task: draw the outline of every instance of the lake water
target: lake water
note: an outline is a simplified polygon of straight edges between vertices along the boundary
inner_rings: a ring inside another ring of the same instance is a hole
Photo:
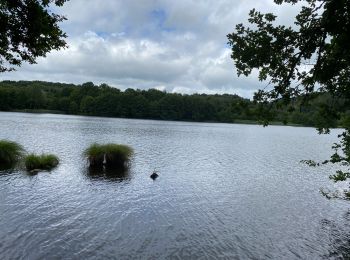
[[[338,200],[328,200],[318,192],[321,187],[334,189],[335,185],[327,177],[333,170],[329,167],[311,168],[298,162],[303,159],[325,160],[331,153],[330,146],[336,139],[336,130],[330,135],[318,136],[314,128],[271,126],[266,128],[250,125],[152,121],[41,114],[0,113],[0,139],[9,139],[21,143],[28,152],[47,152],[57,154],[62,162],[55,170],[31,176],[22,170],[0,171],[0,259],[217,259],[315,259],[326,258],[345,259],[350,256],[350,223],[349,202]],[[92,142],[111,142],[131,145],[136,150],[130,171],[122,175],[112,176],[90,173],[81,152]],[[153,181],[149,176],[155,168],[161,177]]]

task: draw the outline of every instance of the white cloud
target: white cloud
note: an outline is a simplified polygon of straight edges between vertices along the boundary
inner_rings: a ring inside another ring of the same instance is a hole
[[[281,15],[280,22],[290,24],[294,15],[299,7],[281,6],[275,5],[272,0],[255,1],[251,0],[239,0],[235,1],[223,0],[190,1],[150,0],[145,1],[133,0],[126,1],[118,0],[71,0],[55,11],[65,14],[69,20],[61,25],[69,36],[67,40],[69,48],[48,54],[46,58],[38,58],[38,64],[32,65],[25,64],[15,72],[1,74],[2,79],[25,80],[39,80],[81,83],[88,81],[92,81],[99,84],[104,82],[113,86],[123,89],[130,87],[143,89],[148,88],[155,88],[171,92],[190,93],[236,93],[245,97],[252,97],[254,90],[263,87],[264,83],[258,82],[256,72],[249,78],[242,77],[238,78],[234,69],[234,64],[230,57],[230,50],[226,47],[227,40],[226,35],[232,31],[237,23],[246,22],[247,16],[250,9],[255,8],[264,12],[273,12]]]

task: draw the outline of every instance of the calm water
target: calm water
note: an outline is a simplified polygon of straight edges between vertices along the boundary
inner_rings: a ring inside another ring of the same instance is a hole
[[[336,139],[336,131],[331,135],[319,136],[314,129],[272,126],[265,128],[259,126],[134,120],[39,114],[0,113],[0,139],[9,139],[19,142],[30,152],[48,152],[57,154],[61,160],[59,167],[51,172],[43,172],[31,177],[24,171],[0,172],[0,259],[165,259],[293,259],[350,258],[350,224],[349,201],[329,201],[320,195],[319,188],[335,188],[328,178],[331,168],[310,168],[298,162],[303,159],[326,159],[331,153],[330,146]],[[136,152],[130,172],[112,177],[89,173],[81,153],[92,142],[112,142],[130,144]],[[161,174],[157,181],[152,181],[149,177],[154,168]]]

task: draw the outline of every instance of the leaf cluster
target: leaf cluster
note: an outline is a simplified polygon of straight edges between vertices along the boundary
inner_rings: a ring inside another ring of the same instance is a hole
[[[275,25],[276,16],[270,13],[264,14],[254,9],[250,11],[248,20],[252,28],[241,24],[237,25],[235,31],[227,35],[232,51],[231,57],[235,62],[238,75],[248,76],[254,69],[259,69],[259,80],[269,80],[268,86],[272,86],[272,90],[261,90],[255,97],[257,101],[283,99],[289,102],[291,98],[316,91],[332,93],[337,96],[349,96],[350,68],[350,0],[328,0],[288,1],[276,0],[276,4],[306,2],[296,17],[294,26]]]
[[[319,133],[329,133],[331,127],[335,126],[342,113],[348,113],[350,105],[349,101],[350,93],[350,0],[275,0],[275,4],[302,4],[300,11],[295,18],[293,26],[276,25],[276,16],[271,13],[264,14],[254,9],[249,12],[249,25],[238,24],[233,32],[227,35],[229,44],[233,50],[231,56],[235,63],[238,75],[250,75],[255,68],[259,71],[259,80],[268,82],[267,86],[255,94],[254,98],[256,102],[264,104],[278,103],[291,104],[296,100],[303,96],[303,105],[307,105],[312,98],[316,97],[315,93],[322,93],[331,97],[331,102],[327,101],[318,106],[318,112],[315,116],[317,122],[316,126]],[[343,122],[344,132],[338,136],[341,141],[333,146],[334,152],[330,159],[323,162],[323,164],[332,163],[341,166],[350,166],[350,117],[344,117]],[[329,177],[335,181],[344,181],[349,179],[349,173],[339,170]],[[309,160],[303,161],[311,166],[317,166],[321,164]],[[265,123],[268,123],[268,113],[264,111]]]
[[[26,1],[18,0],[0,0],[0,72],[2,72],[14,70],[15,66],[20,66],[23,62],[27,62],[31,64],[35,63],[37,58],[45,55],[52,50],[66,47],[66,43],[64,39],[66,35],[61,29],[58,24],[66,19],[64,16],[56,14],[50,11],[50,5],[62,6],[66,0],[30,0]]]

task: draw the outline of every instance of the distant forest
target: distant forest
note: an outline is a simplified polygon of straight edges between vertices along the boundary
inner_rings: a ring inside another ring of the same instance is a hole
[[[292,106],[286,107],[282,103],[262,105],[236,95],[225,94],[221,95],[194,94],[188,95],[164,92],[155,89],[143,90],[129,88],[123,91],[105,84],[94,85],[91,81],[80,85],[34,81],[1,81],[0,86],[0,111],[25,111],[30,112],[43,111],[67,114],[127,118],[170,120],[209,122],[242,123],[257,123],[261,120],[265,110],[269,115],[269,120],[273,122],[309,126],[316,126],[321,118],[319,114],[325,108],[323,104],[331,102],[331,97],[321,94],[305,105],[302,98],[292,102]],[[350,108],[346,110],[345,102],[338,102],[334,107],[341,112],[341,117],[328,118],[332,126],[340,126],[343,115],[350,114]]]

